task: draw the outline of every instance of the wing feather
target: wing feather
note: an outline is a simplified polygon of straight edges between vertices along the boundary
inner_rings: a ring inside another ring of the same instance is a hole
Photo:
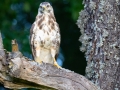
[[[35,25],[33,22],[31,29],[30,30],[30,46],[32,50],[32,55],[34,59],[35,54],[34,49],[34,33],[33,32]]]

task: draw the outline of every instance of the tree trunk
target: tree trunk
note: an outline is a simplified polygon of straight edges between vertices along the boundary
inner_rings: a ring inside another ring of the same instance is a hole
[[[120,0],[84,0],[84,10],[80,12],[80,15],[78,20],[77,23],[80,29],[82,35],[81,36],[79,40],[82,42],[81,51],[85,52],[86,57],[85,55],[87,61],[88,61],[86,69],[86,77],[89,79],[101,88],[101,89],[106,90],[120,90]]]

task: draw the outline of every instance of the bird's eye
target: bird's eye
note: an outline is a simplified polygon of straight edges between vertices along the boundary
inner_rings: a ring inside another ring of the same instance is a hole
[[[46,6],[49,7],[49,5]]]

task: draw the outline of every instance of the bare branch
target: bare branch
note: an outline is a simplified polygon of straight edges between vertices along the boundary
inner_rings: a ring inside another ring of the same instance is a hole
[[[55,89],[62,90],[99,90],[93,83],[89,81],[84,77],[69,70],[65,69],[59,69],[54,66],[50,64],[44,64],[46,63],[38,64],[37,62],[28,59],[23,56],[16,54],[18,55],[17,57],[11,54],[15,54],[13,52],[11,53],[9,52],[4,54],[4,57],[2,57],[2,61],[3,60],[6,62],[5,65],[1,62],[0,63],[0,81],[5,87],[13,89],[30,88],[35,88],[45,90],[57,90]],[[2,54],[0,51],[0,56],[2,56]],[[2,38],[0,41],[1,41],[0,43],[2,43]],[[15,53],[19,53],[21,52],[17,52]],[[5,56],[7,57],[5,60]],[[4,52],[4,50],[1,51]]]

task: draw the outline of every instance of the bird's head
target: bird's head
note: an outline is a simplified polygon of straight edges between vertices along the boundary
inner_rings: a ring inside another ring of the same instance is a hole
[[[39,13],[41,14],[46,13],[46,14],[53,13],[53,9],[51,5],[49,4],[51,3],[46,2],[42,2],[39,7],[38,12]]]

